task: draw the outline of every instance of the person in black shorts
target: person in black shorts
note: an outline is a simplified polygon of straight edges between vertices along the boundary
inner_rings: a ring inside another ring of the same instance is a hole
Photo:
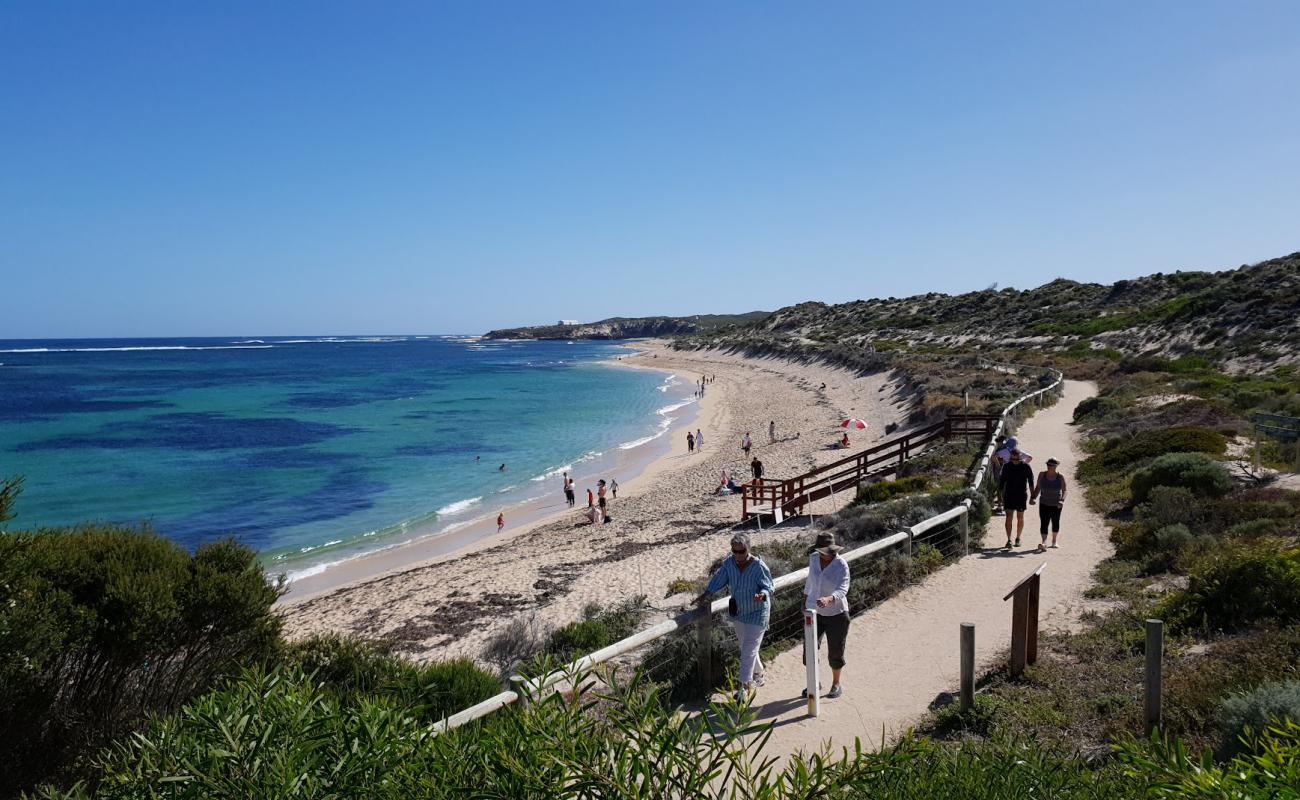
[[[1008,463],[1002,466],[998,481],[1005,515],[1006,547],[1012,548],[1012,534],[1013,516],[1016,522],[1016,529],[1014,546],[1019,546],[1024,526],[1024,515],[1034,483],[1033,469],[1022,461],[1019,449],[1012,449]]]
[[[816,614],[818,647],[823,636],[828,640],[829,661],[832,671],[832,685],[827,697],[833,699],[842,696],[841,680],[842,670],[845,665],[845,651],[850,622],[847,595],[850,583],[850,571],[847,562],[838,555],[841,548],[836,544],[833,532],[827,531],[818,534],[813,546],[809,551],[809,573],[805,583],[805,614]]]

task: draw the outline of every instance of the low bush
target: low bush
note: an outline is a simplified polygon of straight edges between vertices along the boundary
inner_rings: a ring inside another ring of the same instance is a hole
[[[929,478],[923,475],[914,475],[894,480],[882,481],[867,485],[859,490],[853,502],[857,504],[875,503],[887,501],[901,496],[924,491],[928,488]]]
[[[1221,497],[1232,488],[1232,481],[1223,465],[1202,453],[1170,453],[1158,457],[1148,466],[1137,471],[1133,476],[1131,485],[1134,500],[1140,503],[1146,501],[1152,489],[1158,486],[1184,487],[1196,495],[1204,497]]]
[[[486,699],[500,691],[500,682],[466,658],[419,664],[391,654],[391,644],[337,635],[323,635],[298,642],[286,647],[285,660],[290,667],[310,675],[345,706],[354,706],[366,701],[382,699],[426,722],[434,722],[448,715]]]
[[[1147,459],[1169,453],[1192,452],[1220,455],[1226,451],[1226,438],[1218,432],[1201,427],[1176,427],[1143,431],[1129,438],[1112,440],[1104,450],[1085,459],[1079,464],[1077,475],[1081,480],[1097,480],[1125,472]]]
[[[1219,716],[1223,737],[1221,754],[1232,755],[1244,750],[1254,751],[1259,742],[1260,735],[1270,727],[1284,721],[1300,724],[1300,679],[1267,683],[1249,692],[1234,695],[1223,702]]]
[[[252,550],[228,540],[200,546],[193,554],[146,529],[101,525],[0,534],[0,742],[0,797],[61,773],[85,753],[134,728],[145,717],[171,710],[249,664],[274,657],[280,622],[270,609],[281,591],[268,582]]]
[[[552,633],[544,648],[545,652],[563,662],[568,662],[632,635],[644,619],[646,612],[646,597],[642,595],[628,599],[609,609],[589,608],[585,619],[565,625]]]
[[[1219,547],[1192,571],[1187,589],[1166,603],[1166,617],[1181,627],[1201,627],[1212,630],[1231,630],[1266,622],[1288,624],[1300,621],[1300,548],[1279,551],[1270,539],[1258,543],[1226,544]]]
[[[546,638],[537,620],[535,615],[520,615],[509,620],[500,631],[490,637],[485,644],[483,652],[484,659],[498,668],[503,675],[509,673],[522,664],[530,661],[545,648]]]
[[[1197,526],[1206,519],[1207,513],[1198,499],[1189,489],[1179,486],[1156,486],[1149,491],[1146,502],[1138,505],[1134,510],[1136,519],[1148,529],[1157,529],[1172,525]]]

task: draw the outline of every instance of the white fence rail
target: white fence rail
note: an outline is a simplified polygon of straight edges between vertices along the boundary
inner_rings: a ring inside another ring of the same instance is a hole
[[[687,612],[657,624],[576,660],[564,668],[530,680],[515,676],[511,680],[521,691],[507,690],[443,719],[434,725],[435,733],[455,728],[482,717],[519,700],[524,692],[534,693],[549,687],[562,680],[566,675],[585,670],[623,655],[651,642],[693,625],[705,611]],[[841,554],[845,561],[852,562],[905,543],[910,554],[914,539],[926,532],[959,518],[962,536],[962,555],[968,553],[968,522],[972,501],[968,498],[955,507],[915,524],[906,530],[895,533]],[[988,466],[994,451],[996,438],[1006,429],[1008,417],[1014,415],[1022,405],[1031,402],[1039,406],[1045,394],[1052,392],[1059,393],[1063,385],[1063,374],[1053,369],[1054,381],[1042,389],[1023,395],[1004,409],[969,486],[978,491],[988,475]],[[809,571],[807,567],[774,578],[774,593],[805,581]],[[728,605],[728,598],[723,598],[710,603],[707,613],[711,615],[724,611]]]

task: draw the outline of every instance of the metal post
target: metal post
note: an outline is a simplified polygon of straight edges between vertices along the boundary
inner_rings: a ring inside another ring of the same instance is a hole
[[[806,674],[807,702],[807,712],[809,716],[816,718],[819,714],[819,668],[817,648],[818,635],[817,630],[817,614],[812,610],[804,609],[805,634],[804,647]]]
[[[960,709],[963,713],[968,712],[973,708],[974,697],[975,623],[960,623]]]
[[[712,614],[709,606],[707,602],[702,608],[697,624],[698,644],[698,669],[701,679],[703,695],[707,698],[710,693],[714,684],[712,672]]]
[[[1161,725],[1161,690],[1163,643],[1163,621],[1155,619],[1146,619],[1145,623],[1146,641],[1145,672],[1145,725],[1146,735],[1150,736],[1154,730]]]

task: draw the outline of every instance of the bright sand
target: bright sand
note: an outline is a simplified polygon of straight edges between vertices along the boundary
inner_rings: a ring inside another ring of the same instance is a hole
[[[768,478],[791,477],[847,454],[826,448],[842,434],[838,424],[846,416],[869,420],[870,428],[851,434],[853,451],[884,438],[886,423],[902,423],[908,409],[896,386],[883,374],[860,377],[843,369],[771,359],[750,359],[714,352],[676,353],[653,342],[640,354],[617,363],[670,370],[689,381],[714,374],[690,428],[704,431],[703,452],[687,453],[685,424],[670,430],[667,450],[632,478],[620,482],[619,497],[610,499],[610,524],[592,524],[585,520],[585,489],[580,483],[577,507],[566,509],[557,479],[553,498],[539,503],[540,509],[507,509],[507,530],[495,534],[495,515],[415,548],[392,550],[333,569],[329,585],[301,586],[281,604],[286,630],[293,637],[331,631],[386,638],[415,658],[478,657],[487,638],[516,616],[529,615],[544,629],[577,620],[589,602],[606,606],[642,593],[662,609],[668,585],[675,578],[697,578],[727,549],[728,529],[740,516],[740,497],[714,494],[724,467],[742,480],[749,477],[749,461],[740,451],[740,439],[748,430]],[[819,501],[813,513],[830,513],[849,498]],[[775,421],[777,442],[768,442],[768,421]]]

